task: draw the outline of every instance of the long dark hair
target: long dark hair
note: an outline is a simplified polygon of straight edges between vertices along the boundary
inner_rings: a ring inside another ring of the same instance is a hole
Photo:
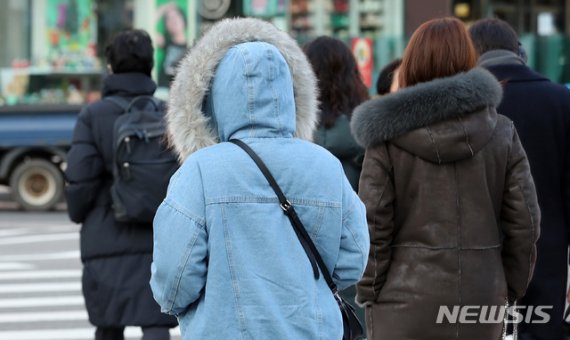
[[[323,36],[316,39],[305,45],[303,49],[309,60],[317,77],[320,93],[321,124],[326,128],[334,126],[337,118],[343,114],[350,117],[353,109],[361,103],[369,98],[367,89],[363,82],[354,57],[350,49],[341,41],[337,39]]]

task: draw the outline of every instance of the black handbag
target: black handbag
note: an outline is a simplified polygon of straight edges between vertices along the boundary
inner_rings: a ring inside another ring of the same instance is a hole
[[[234,139],[229,141],[241,148],[251,157],[263,174],[278,197],[281,207],[285,214],[289,219],[298,238],[302,246],[310,261],[315,279],[319,280],[319,269],[339,306],[342,316],[344,333],[343,340],[353,340],[361,338],[364,334],[364,329],[356,315],[353,307],[342,299],[334,282],[319,253],[298,216],[292,204],[285,196],[269,170],[257,154],[246,144],[240,140]]]

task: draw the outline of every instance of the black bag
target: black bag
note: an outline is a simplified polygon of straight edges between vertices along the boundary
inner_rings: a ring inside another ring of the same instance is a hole
[[[126,222],[151,223],[158,207],[165,197],[170,178],[178,168],[178,163],[174,154],[166,148],[164,138],[166,127],[164,119],[165,114],[164,103],[151,96],[139,96],[130,101],[121,97],[108,97],[104,99],[112,102],[121,107],[125,112],[115,120],[113,135],[113,148],[114,152],[113,173],[113,181],[111,192],[114,216],[117,221]]]
[[[254,151],[246,144],[240,140],[232,139],[230,142],[240,147],[252,158],[263,174],[278,197],[281,207],[286,215],[289,219],[298,238],[302,246],[310,261],[315,279],[319,280],[319,267],[324,278],[332,292],[337,302],[342,314],[344,334],[342,340],[352,340],[361,338],[364,334],[363,328],[356,315],[353,307],[342,299],[334,282],[319,253],[299,218],[293,206],[287,199],[272,175],[264,163]]]

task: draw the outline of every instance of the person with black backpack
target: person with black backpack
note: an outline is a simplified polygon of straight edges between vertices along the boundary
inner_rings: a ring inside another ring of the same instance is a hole
[[[106,48],[106,56],[110,73],[105,79],[102,92],[103,99],[88,105],[80,112],[68,156],[66,196],[70,220],[82,224],[80,239],[83,268],[83,292],[90,322],[97,327],[94,339],[124,339],[124,326],[141,326],[144,340],[170,339],[169,328],[177,326],[176,318],[161,313],[159,305],[154,301],[149,284],[153,247],[153,235],[152,220],[159,204],[165,196],[170,176],[177,170],[178,164],[174,155],[164,146],[164,103],[152,97],[157,85],[150,77],[153,64],[153,48],[149,34],[140,30],[131,30],[118,33]]]

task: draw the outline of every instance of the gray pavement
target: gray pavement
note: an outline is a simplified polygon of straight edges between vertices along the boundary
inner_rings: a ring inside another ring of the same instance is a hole
[[[10,201],[8,189],[0,186],[0,340],[37,340],[94,339],[94,329],[88,321],[81,292],[81,265],[79,257],[79,226],[69,222],[63,204],[56,212],[34,213],[20,211],[18,205]],[[140,339],[141,333],[139,328],[129,326],[125,331],[128,339]],[[178,329],[173,329],[173,339],[180,339]]]

